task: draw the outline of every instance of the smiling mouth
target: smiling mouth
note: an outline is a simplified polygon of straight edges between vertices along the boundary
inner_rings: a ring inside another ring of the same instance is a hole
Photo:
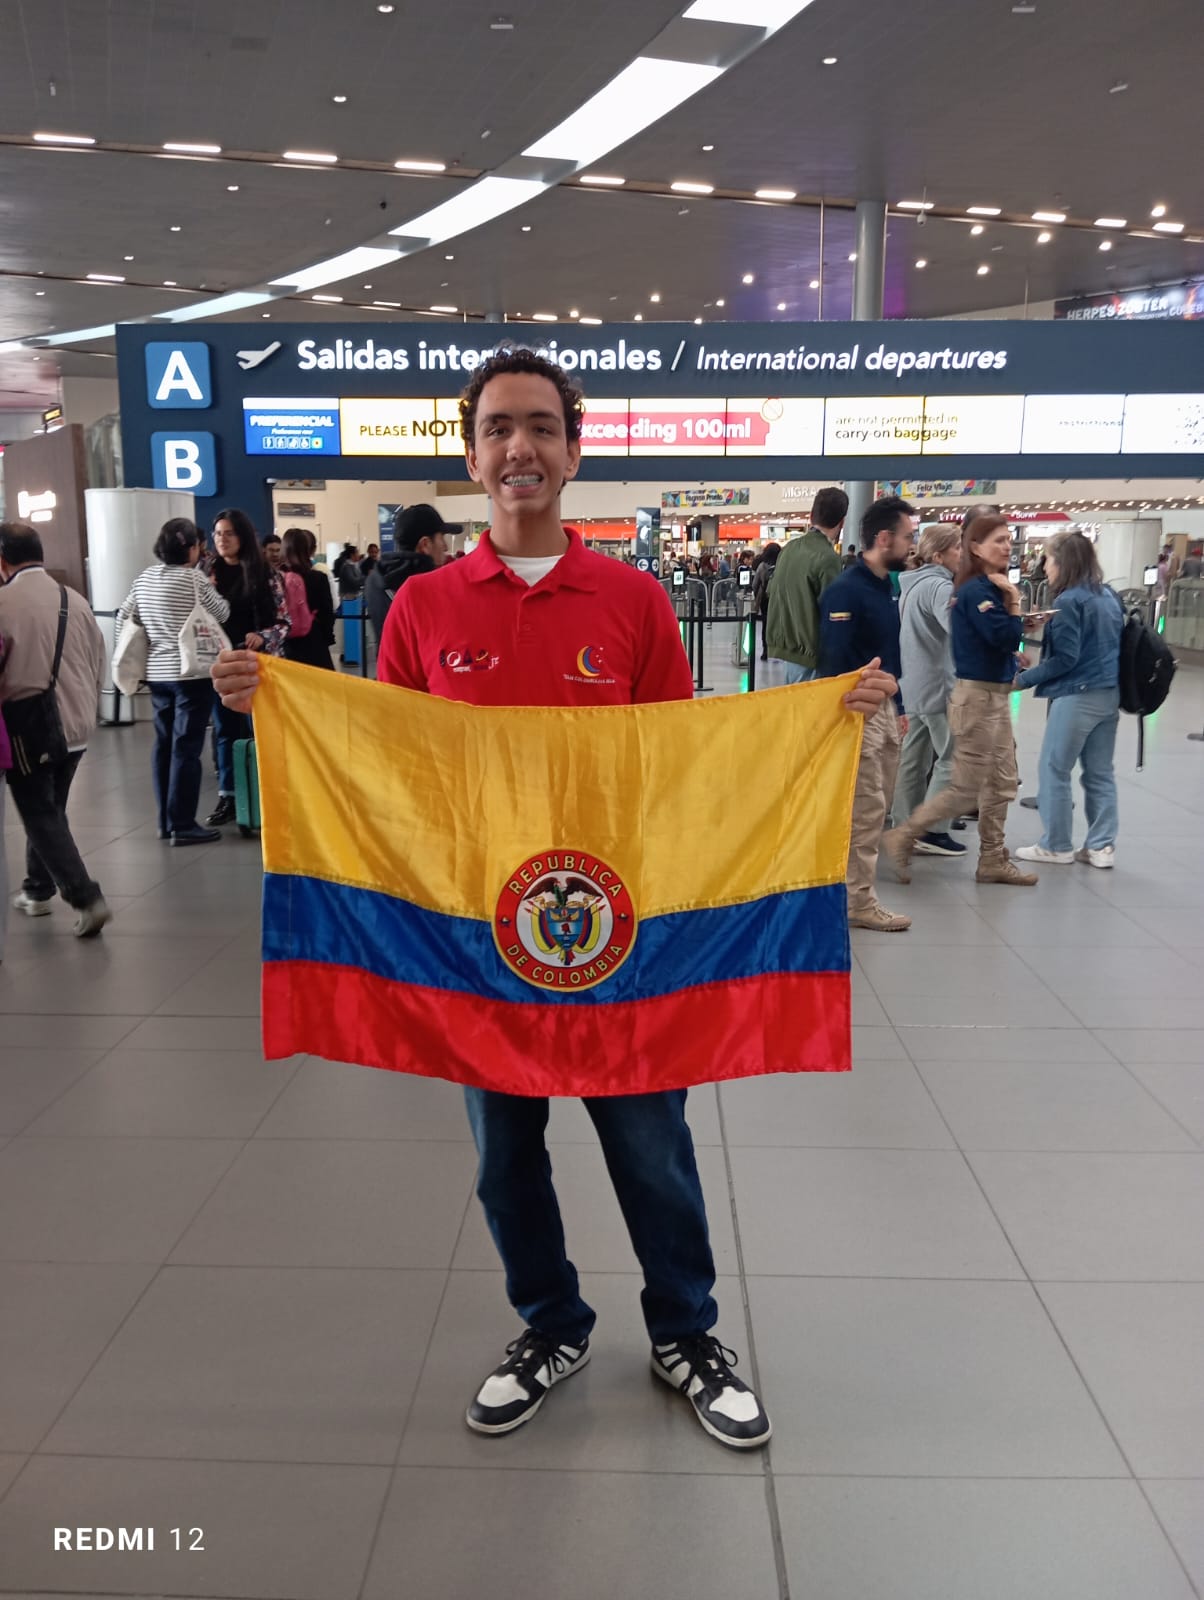
[[[532,489],[537,488],[544,482],[542,475],[529,473],[525,474],[508,474],[503,476],[502,481],[503,486],[515,490]]]

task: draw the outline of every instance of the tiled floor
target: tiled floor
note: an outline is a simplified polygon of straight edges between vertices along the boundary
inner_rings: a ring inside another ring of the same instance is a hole
[[[909,889],[883,884],[884,901],[915,916],[907,936],[855,935],[855,1070],[850,1077],[769,1080],[695,1092],[690,1111],[712,1215],[725,1337],[758,1379],[777,1423],[772,1449],[753,1458],[723,1452],[647,1369],[635,1267],[589,1124],[575,1103],[554,1108],[553,1147],[572,1249],[600,1315],[594,1363],[513,1438],[484,1440],[463,1427],[465,1401],[515,1328],[472,1190],[474,1157],[456,1089],[307,1059],[265,1065],[257,1044],[257,848],[234,837],[206,851],[167,850],[150,826],[146,726],[98,732],[73,801],[79,838],[118,915],[100,942],[76,944],[65,912],[35,923],[12,917],[0,986],[0,1593],[298,1600],[613,1600],[1187,1600],[1204,1592],[1204,747],[1183,737],[1204,723],[1204,673],[1186,670],[1149,733],[1149,769],[1133,773],[1134,725],[1122,727],[1119,867],[1046,869],[1034,892],[975,886],[971,864],[921,860]],[[155,1529],[155,1551],[54,1552],[54,1528]],[[1019,714],[1022,769],[1032,785],[1043,714],[1028,701]],[[1033,814],[1014,810],[1013,843],[1037,837]],[[717,663],[707,679],[730,692],[735,675]]]

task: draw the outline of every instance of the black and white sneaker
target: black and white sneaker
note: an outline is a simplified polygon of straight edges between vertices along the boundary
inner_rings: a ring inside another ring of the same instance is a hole
[[[486,1434],[502,1434],[518,1428],[538,1411],[551,1387],[581,1369],[589,1360],[588,1339],[578,1348],[529,1328],[507,1347],[507,1358],[485,1381],[468,1409],[465,1421],[472,1430]]]
[[[915,852],[919,854],[953,857],[964,856],[967,852],[967,846],[953,839],[949,833],[939,833],[929,832],[920,836],[915,842]]]
[[[771,1437],[772,1425],[755,1392],[731,1371],[737,1360],[735,1353],[722,1346],[718,1339],[706,1333],[683,1338],[669,1344],[652,1347],[651,1370],[689,1399],[704,1429],[723,1444],[746,1450],[764,1445]]]

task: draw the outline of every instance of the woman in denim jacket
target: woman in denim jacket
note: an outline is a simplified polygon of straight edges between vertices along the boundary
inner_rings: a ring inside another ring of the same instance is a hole
[[[1082,533],[1070,531],[1053,536],[1046,549],[1047,571],[1056,606],[1046,628],[1040,663],[1018,674],[1016,687],[1035,687],[1037,696],[1051,701],[1039,763],[1039,808],[1044,830],[1040,844],[1016,851],[1019,858],[1062,865],[1078,860],[1099,868],[1114,867],[1118,809],[1113,760],[1119,713],[1119,650],[1125,612],[1117,594],[1105,585],[1094,547]],[[1084,849],[1073,851],[1071,781],[1076,762],[1080,763],[1087,822]]]

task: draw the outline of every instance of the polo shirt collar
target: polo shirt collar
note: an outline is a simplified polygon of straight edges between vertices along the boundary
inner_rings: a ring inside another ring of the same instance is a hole
[[[858,555],[856,568],[865,578],[881,589],[891,589],[893,593],[889,574],[879,578],[867,564],[862,556]]]
[[[565,586],[592,593],[598,588],[598,580],[592,569],[594,565],[578,531],[565,524],[564,531],[568,538],[568,547],[552,571],[534,587],[551,591]],[[482,534],[477,549],[465,561],[465,577],[476,584],[501,576],[507,581],[527,587],[500,558],[493,546],[490,530],[486,529]]]

